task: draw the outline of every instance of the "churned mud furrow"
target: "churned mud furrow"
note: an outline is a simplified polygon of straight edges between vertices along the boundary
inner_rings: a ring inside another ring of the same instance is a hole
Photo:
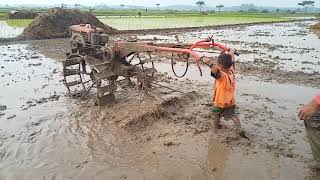
[[[161,103],[156,105],[157,106],[146,107],[147,108],[147,112],[143,114],[139,114],[138,116],[131,119],[129,117],[128,122],[128,123],[124,124],[125,128],[131,131],[135,132],[145,128],[147,126],[149,126],[153,124],[153,122],[163,118],[168,117],[169,118],[171,114],[174,114],[185,106],[185,104],[188,104],[199,97],[196,92],[192,91],[194,92],[188,92],[178,97],[174,96],[175,97],[169,97],[169,99],[164,99]],[[145,107],[141,107],[139,108],[144,109]]]

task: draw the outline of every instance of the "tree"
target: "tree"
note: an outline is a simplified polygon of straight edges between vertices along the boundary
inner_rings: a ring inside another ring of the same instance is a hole
[[[160,4],[158,2],[156,5],[158,10],[159,10],[159,8]]]
[[[222,12],[219,10],[222,10],[220,9],[224,7],[224,5],[220,4],[221,5],[217,5],[216,8],[218,8],[219,12]]]
[[[93,8],[92,9],[89,5],[88,9],[89,7],[89,13],[92,14]]]
[[[199,6],[200,10],[201,13],[202,11],[202,7],[205,6],[206,2],[205,4],[205,1],[198,1],[197,0],[196,5]]]
[[[309,7],[314,6],[315,1],[311,1],[310,0],[306,1],[302,1],[301,3],[298,3],[299,6],[303,6],[305,9],[305,13],[307,13],[308,6]]]
[[[276,9],[276,13],[279,13],[280,11],[280,9]]]
[[[123,9],[125,5],[124,4],[120,4],[120,5]]]

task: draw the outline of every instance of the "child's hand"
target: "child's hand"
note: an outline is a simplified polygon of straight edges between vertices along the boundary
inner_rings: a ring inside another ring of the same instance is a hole
[[[201,56],[200,61],[207,65],[211,64],[210,63],[210,59],[206,57],[202,57]]]
[[[229,53],[229,54],[234,55],[236,51],[236,49],[232,48],[230,48]]]
[[[209,66],[210,67],[214,66],[213,65],[213,63],[212,63],[210,58],[206,57],[202,57],[200,60],[205,64]]]
[[[313,101],[312,101],[308,104],[303,106],[300,110],[298,116],[301,120],[309,120],[313,117],[316,112],[320,110],[320,105],[316,103],[314,99]]]

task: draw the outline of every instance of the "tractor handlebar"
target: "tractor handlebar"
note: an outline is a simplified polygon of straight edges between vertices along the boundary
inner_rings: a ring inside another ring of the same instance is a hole
[[[223,51],[230,51],[230,48],[227,47],[219,43],[214,42],[213,36],[207,38],[206,39],[195,42],[190,48],[190,50],[193,50],[195,48],[203,48],[216,47],[222,50]],[[236,50],[234,54],[234,55],[238,56],[241,54]]]

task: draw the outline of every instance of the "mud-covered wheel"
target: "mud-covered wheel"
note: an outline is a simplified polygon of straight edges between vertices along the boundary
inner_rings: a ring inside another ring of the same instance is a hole
[[[97,105],[102,106],[109,104],[111,104],[115,102],[115,97],[114,92],[115,92],[117,88],[116,81],[118,77],[117,75],[110,76],[108,77],[104,77],[104,75],[100,71],[100,73],[94,69],[93,69],[91,74],[93,83],[94,83],[97,90],[96,95],[96,101]]]
[[[70,54],[67,58],[63,63],[63,71],[64,83],[68,90],[69,94],[69,95],[73,96],[82,92],[85,92],[86,90],[84,79],[84,74],[90,74],[85,67],[85,62],[84,57],[78,54]],[[71,90],[72,87],[75,87],[74,90]]]
[[[85,47],[85,41],[82,35],[78,33],[73,33],[71,38],[70,43],[71,49],[73,49]]]
[[[151,84],[154,79],[155,73],[157,72],[154,65],[154,61],[156,61],[156,58],[152,57],[151,53],[149,52],[140,52],[131,55],[126,58],[126,63],[127,63],[131,66],[139,67],[138,68],[138,72],[136,75],[137,79],[140,84],[139,85],[142,89],[146,89],[151,87]]]

